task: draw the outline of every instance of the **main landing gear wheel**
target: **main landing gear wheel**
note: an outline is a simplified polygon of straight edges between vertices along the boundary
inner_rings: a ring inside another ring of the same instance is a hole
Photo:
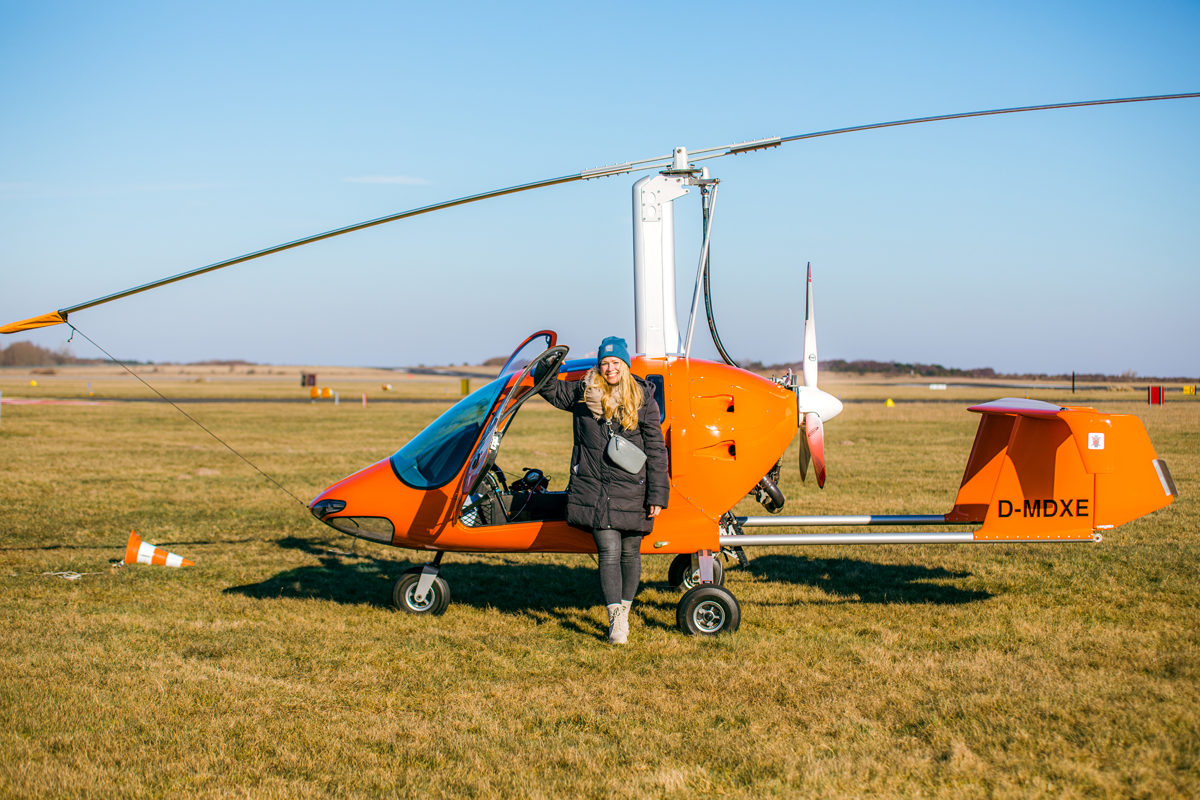
[[[701,584],[687,591],[681,599],[677,609],[677,624],[681,631],[688,635],[714,636],[723,633],[736,631],[740,624],[740,607],[734,595],[725,588],[711,584]]]
[[[402,575],[395,585],[392,592],[392,600],[395,607],[401,611],[412,614],[442,615],[446,610],[450,601],[450,591],[447,582],[439,576],[435,577],[424,597],[418,601],[416,594],[422,571],[418,568]]]
[[[686,591],[700,584],[699,566],[692,568],[692,556],[688,554],[680,554],[672,561],[668,573],[668,582],[671,587],[677,589],[682,588]],[[724,575],[723,567],[720,561],[714,558],[713,563],[713,581],[715,585],[723,585]]]

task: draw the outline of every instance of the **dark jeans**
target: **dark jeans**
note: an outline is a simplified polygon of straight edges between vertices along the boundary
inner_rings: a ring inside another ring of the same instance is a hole
[[[611,529],[599,529],[592,532],[597,546],[601,586],[606,605],[618,604],[623,600],[633,601],[640,581],[641,567],[640,547],[643,534],[638,532],[622,531]]]

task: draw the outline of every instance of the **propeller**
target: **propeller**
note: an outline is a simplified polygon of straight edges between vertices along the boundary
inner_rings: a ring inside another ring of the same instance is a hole
[[[814,468],[819,489],[824,487],[826,476],[823,423],[833,419],[843,410],[843,404],[835,397],[817,388],[818,366],[811,264],[809,262],[806,286],[806,306],[804,336],[803,385],[796,387],[798,416],[798,424],[802,433],[799,448],[799,464],[802,481],[806,481],[810,462]]]

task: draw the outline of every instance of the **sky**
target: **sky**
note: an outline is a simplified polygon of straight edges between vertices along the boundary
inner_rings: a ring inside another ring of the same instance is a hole
[[[447,199],[669,152],[904,118],[1022,105],[1200,91],[1200,4],[1193,2],[475,4],[477,3],[234,3],[0,3],[0,323],[25,318],[303,236]],[[780,363],[801,359],[805,263],[813,265],[820,356],[1026,371],[1200,376],[1200,147],[1200,98],[963,120],[821,138],[707,163],[721,186],[711,248],[714,306],[723,341],[734,357]],[[72,323],[119,358],[160,361],[238,359],[277,364],[399,365],[469,363],[509,353],[528,333],[549,327],[580,356],[607,335],[634,336],[630,192],[637,173],[542,189],[401,221],[250,262],[72,315]],[[694,193],[676,203],[680,315],[686,315],[700,247],[699,204]],[[61,326],[5,338],[59,347],[71,332]],[[701,324],[694,353],[715,355]],[[69,345],[81,358],[100,355],[78,337]]]

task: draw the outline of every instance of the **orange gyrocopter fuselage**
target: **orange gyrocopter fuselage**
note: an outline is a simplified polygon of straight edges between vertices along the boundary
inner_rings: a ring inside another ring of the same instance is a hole
[[[488,471],[505,429],[521,403],[534,396],[536,361],[506,368],[499,377],[462,400],[391,457],[370,466],[329,487],[310,504],[315,515],[338,530],[380,543],[421,550],[459,552],[596,552],[591,533],[569,526],[564,520],[566,492],[550,492],[539,486],[501,488]],[[672,554],[719,551],[719,520],[775,466],[797,433],[796,402],[792,391],[753,373],[707,360],[673,358],[634,357],[631,372],[653,383],[669,455],[670,502],[656,519],[653,534],[644,538],[642,552]],[[579,380],[595,360],[564,361],[553,352],[548,360],[557,373],[542,379]],[[521,364],[517,353],[509,364]],[[485,506],[470,508],[482,498]]]

